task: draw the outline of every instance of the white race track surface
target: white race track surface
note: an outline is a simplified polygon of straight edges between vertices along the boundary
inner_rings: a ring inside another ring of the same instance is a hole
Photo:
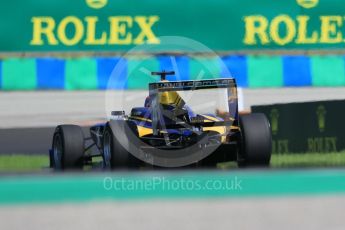
[[[83,125],[93,124],[106,118],[105,95],[105,91],[76,91],[72,92],[60,91],[37,91],[33,92],[0,92],[0,128],[15,128],[38,127],[50,127],[66,123],[73,123]],[[257,105],[279,103],[296,102],[326,100],[334,100],[345,99],[345,88],[288,88],[266,89],[243,89],[243,106],[245,110],[249,110],[251,105]],[[112,110],[124,110],[128,111],[133,107],[138,107],[143,106],[144,101],[148,93],[147,91],[116,91],[112,96],[115,98]],[[206,94],[204,101],[208,99]]]

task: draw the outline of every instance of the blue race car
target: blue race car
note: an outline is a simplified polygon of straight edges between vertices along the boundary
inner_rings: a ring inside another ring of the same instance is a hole
[[[262,114],[238,115],[237,88],[235,79],[229,78],[187,81],[166,81],[166,75],[174,75],[174,71],[153,72],[152,75],[159,75],[161,79],[158,83],[149,83],[149,95],[146,99],[143,107],[134,107],[128,115],[123,111],[113,111],[111,118],[108,122],[90,127],[90,138],[85,138],[81,127],[73,125],[61,125],[57,127],[54,134],[52,148],[50,152],[50,166],[59,170],[81,169],[85,165],[92,164],[92,160],[96,157],[102,157],[102,168],[107,169],[137,168],[149,165],[160,167],[177,167],[188,166],[215,167],[217,163],[229,161],[237,161],[239,166],[269,166],[271,151],[271,132],[270,125],[266,117]],[[96,153],[89,150],[95,146]],[[91,140],[91,144],[85,145]]]

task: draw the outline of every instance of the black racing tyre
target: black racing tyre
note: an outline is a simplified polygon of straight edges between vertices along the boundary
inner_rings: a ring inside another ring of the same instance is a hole
[[[52,144],[53,156],[53,161],[52,161],[54,169],[59,170],[73,170],[82,169],[83,165],[84,147],[84,135],[81,127],[74,125],[61,125],[56,128],[54,135]]]
[[[271,130],[269,122],[265,115],[260,113],[251,114],[240,116],[241,139],[238,154],[238,158],[237,160],[239,167],[253,166],[258,167],[267,167],[270,163],[272,144]]]
[[[117,120],[108,122],[104,131],[103,136],[103,155],[103,169],[132,169],[139,168],[142,162],[130,153],[123,145],[131,145],[130,138],[134,138],[138,137],[137,127],[134,122],[129,121]],[[118,137],[122,137],[120,141]]]

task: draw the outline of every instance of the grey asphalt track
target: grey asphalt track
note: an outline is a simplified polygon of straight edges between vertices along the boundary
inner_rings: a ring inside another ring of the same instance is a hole
[[[54,133],[55,127],[46,127],[42,128],[22,128],[4,129],[0,129],[0,154],[25,154],[29,155],[32,154],[47,155],[48,151],[51,147],[52,138]],[[88,127],[83,128],[85,134],[88,135]]]
[[[48,149],[50,148],[52,136],[54,132],[54,128],[25,128],[19,129],[18,127],[14,129],[0,129],[0,154],[48,154]]]
[[[6,206],[0,207],[0,229],[14,230],[25,229],[59,229],[70,230],[81,229],[85,230],[104,229],[120,229],[124,230],[141,229],[148,229],[152,230],[159,229],[171,230],[182,229],[194,230],[225,229],[244,229],[274,230],[278,229],[285,230],[297,229],[310,230],[323,230],[327,229],[338,230],[344,229],[344,212],[345,196],[307,196],[305,197],[253,198],[201,200],[163,200],[127,202],[105,202],[99,203],[95,202],[79,204],[40,205],[20,206]]]
[[[106,107],[106,95],[105,91],[37,91],[35,92],[0,92],[0,154],[18,153],[27,154],[46,154],[51,142],[51,138],[55,127],[60,124],[77,124],[83,126],[88,126],[100,122],[105,121],[107,116]],[[258,105],[278,103],[345,99],[345,87],[337,88],[288,88],[266,89],[243,89],[243,94],[244,110],[249,110],[251,105]],[[113,95],[114,99],[112,106],[115,110],[124,110],[128,112],[133,107],[142,106],[147,95],[147,91],[114,91]],[[207,94],[203,100],[207,101]]]
[[[87,125],[105,119],[107,115],[106,110],[106,95],[105,91],[37,91],[35,92],[0,92],[0,129],[9,128],[28,128],[53,127],[62,123],[75,123],[83,125]],[[296,102],[326,100],[332,100],[345,99],[345,87],[337,88],[284,88],[262,89],[243,89],[244,110],[249,110],[251,105],[258,105],[278,103]],[[114,99],[111,109],[118,110],[122,109],[128,111],[133,107],[143,106],[146,97],[148,93],[147,91],[116,91],[111,95]],[[203,101],[209,100],[208,95],[201,95]]]

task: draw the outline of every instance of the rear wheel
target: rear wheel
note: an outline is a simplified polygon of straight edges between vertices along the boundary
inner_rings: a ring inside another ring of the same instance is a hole
[[[73,125],[61,125],[56,128],[53,139],[52,147],[53,153],[53,157],[52,161],[54,169],[59,170],[71,170],[82,169],[83,165],[84,147],[84,135],[82,130],[79,126]]]
[[[243,167],[249,166],[264,167],[269,166],[271,155],[272,140],[271,137],[271,130],[269,122],[265,115],[259,113],[257,114],[253,114],[245,115],[240,117],[240,124],[242,139],[239,147],[238,160],[238,166]]]
[[[132,122],[128,121],[112,121],[107,124],[103,136],[103,169],[118,169],[133,168],[137,168],[141,165],[141,161],[132,155],[123,145],[130,145],[130,141],[128,136],[131,131],[131,136],[135,135],[137,138],[137,129],[136,125]],[[121,141],[118,139],[121,135]]]

